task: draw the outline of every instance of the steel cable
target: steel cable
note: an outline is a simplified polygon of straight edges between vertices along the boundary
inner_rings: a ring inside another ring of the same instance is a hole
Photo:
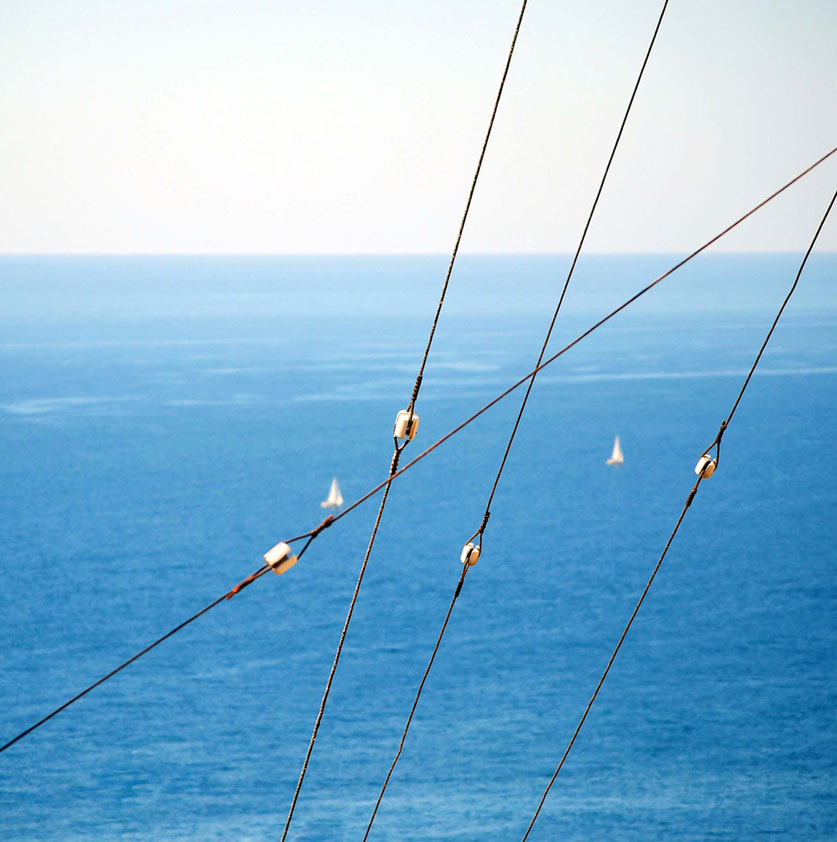
[[[626,109],[610,153],[577,247],[536,362],[536,369],[542,362],[577,263],[629,116],[670,0],[664,0],[649,44],[645,54]],[[401,754],[426,681],[442,641],[454,606],[460,592],[470,565],[466,560],[438,638],[420,683],[400,739],[399,745],[383,783],[363,838],[363,842],[367,840],[393,773]],[[485,507],[481,528],[471,538],[479,538],[480,547],[490,514],[490,507],[535,381],[535,374],[530,379]]]
[[[693,251],[602,318],[567,344],[467,418],[419,454],[411,461],[396,472],[393,480],[408,470],[517,389],[591,334],[723,237],[837,152],[836,146],[819,159],[760,202],[702,245]],[[388,483],[389,479],[381,482],[334,516],[333,522],[337,522],[377,493]],[[306,537],[309,532],[296,538]]]
[[[403,750],[407,735],[427,678],[435,660],[456,601],[460,593],[470,565],[466,562],[460,575],[445,617],[430,658],[418,687],[406,724],[403,730],[398,748],[380,791],[374,808],[363,837],[363,842],[367,840],[393,772]]]
[[[395,439],[395,450],[389,473],[367,549],[362,562],[319,708],[281,838],[281,842],[286,840],[322,720],[336,670],[338,666],[347,632],[352,619],[361,586],[383,514],[402,450],[408,445],[412,437],[409,432],[402,445]],[[407,410],[409,414],[407,424],[408,431],[413,422],[415,405],[420,391],[426,364],[435,334],[481,169],[508,74],[528,0],[523,0],[482,146],[440,295]]]
[[[495,397],[419,454],[414,459],[360,497],[338,514],[327,518],[315,528],[285,540],[289,544],[308,538],[305,547],[324,530],[338,521],[368,500],[383,488],[424,459],[431,453],[525,383],[615,316],[774,199],[837,152],[835,147],[704,244],[628,299],[531,371]],[[192,621],[240,591],[241,587],[261,577],[269,568],[264,566],[187,620],[176,627],[107,675],[100,679],[24,732],[0,747],[0,753],[80,698]]]
[[[366,552],[356,582],[345,621],[342,628],[338,644],[315,721],[312,735],[309,741],[286,821],[281,838],[281,842],[286,839],[309,763],[318,734],[333,681],[364,576],[367,565],[383,514],[394,474],[397,468],[401,451],[396,444],[396,449],[391,463],[389,479],[385,486]]]
[[[430,330],[426,347],[421,362],[408,409],[412,413],[421,385],[424,371],[457,255],[479,176],[485,156],[514,52],[527,4],[527,0],[523,0],[520,10],[498,90],[495,99],[488,126],[468,195],[466,204],[444,280],[441,294]]]
[[[615,141],[612,148],[601,180],[585,224],[558,301],[537,360],[536,367],[540,365],[548,347],[555,324],[563,303],[599,201],[643,76],[668,6],[669,0],[665,0],[660,11],[652,37],[646,52]],[[516,419],[511,432],[484,510],[484,519],[487,523],[491,505],[498,486],[535,381],[535,375],[530,380],[526,390]],[[484,530],[479,533],[481,541]]]
[[[701,471],[696,482],[687,496],[683,508],[659,558],[626,624],[603,672],[591,696],[557,767],[543,793],[539,803],[523,837],[521,842],[526,842],[550,791],[562,768],[585,722],[595,700],[624,642],[633,622],[636,617],[699,488],[706,475]],[[747,375],[739,393],[728,415],[720,425],[718,433],[710,446],[704,451],[704,455],[708,454],[713,448],[717,448],[715,461],[717,466],[719,458],[721,440],[748,386],[758,364],[778,322],[797,286],[808,259],[837,198],[837,190],[832,197],[807,250],[791,287],[782,303]]]

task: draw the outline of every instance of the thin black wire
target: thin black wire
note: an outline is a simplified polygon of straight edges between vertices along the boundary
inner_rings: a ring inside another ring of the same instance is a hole
[[[536,367],[540,365],[546,352],[558,316],[582,249],[624,130],[666,11],[669,0],[664,1],[651,40],[649,44],[632,92],[615,141],[612,148],[602,177],[565,281],[556,307],[537,360]],[[485,507],[485,518],[489,514],[491,505],[530,396],[535,380],[535,375],[530,380],[525,393]]]
[[[591,697],[553,776],[546,788],[539,804],[523,838],[523,842],[527,839],[536,821],[548,794],[564,763],[579,733],[621,647],[634,620],[678,530],[702,480],[700,476],[689,494],[673,531],[629,619],[601,677]]]
[[[615,140],[611,150],[580,239],[536,363],[536,369],[542,362],[557,319],[600,198],[638,90],[668,5],[669,0],[664,0],[652,37],[646,52]],[[426,681],[440,646],[456,601],[461,591],[465,576],[470,566],[466,561],[434,648],[418,688],[396,752],[382,786],[362,841],[366,842],[394,770],[402,753],[409,729]],[[485,508],[481,526],[472,538],[479,536],[480,544],[489,518],[490,507],[536,378],[532,375],[504,453]]]
[[[837,146],[823,156],[737,219],[716,235],[692,252],[590,327],[577,337],[490,401],[423,451],[394,475],[393,480],[408,470],[495,405],[505,398],[588,336],[708,248],[837,152]],[[374,487],[347,507],[333,518],[333,522],[340,520],[383,488],[389,482],[389,478]]]
[[[411,421],[414,407],[421,385],[424,371],[457,255],[480,172],[484,159],[509,70],[528,0],[523,0],[516,25],[500,83],[494,103],[490,119],[468,195],[465,208],[446,273],[441,294],[429,334],[427,344],[421,362],[408,409],[411,415]]]
[[[31,733],[96,688],[114,676],[129,665],[181,630],[226,599],[228,594],[224,594],[156,640],[145,648],[50,713],[6,743],[0,747],[1,753]],[[256,579],[267,570],[253,574]]]
[[[788,303],[796,288],[809,256],[837,197],[837,192],[830,202],[828,208],[819,225],[812,242],[807,251],[794,281],[775,318],[770,328],[738,395],[732,409],[723,425],[723,430],[728,425],[736,411],[753,374]]]
[[[316,740],[341,654],[348,629],[356,603],[367,565],[382,517],[384,509],[398,463],[401,451],[397,446],[391,463],[389,480],[386,484],[369,542],[359,573],[346,617],[321,701],[312,734],[306,752],[281,838],[281,842],[286,839]]]
[[[4,744],[0,748],[1,753],[66,709],[135,661],[212,609],[222,602],[231,598],[244,586],[248,585],[260,578],[271,569],[268,565],[264,565],[245,579],[239,586],[217,598],[186,620],[182,622],[104,676],[99,679],[63,704]],[[309,534],[308,539],[296,557],[300,559],[317,535]]]
[[[408,427],[412,424],[415,405],[422,383],[424,371],[444,302],[450,279],[494,123],[512,59],[527,1],[523,0],[484,140],[445,278],[407,410],[409,414]],[[280,842],[285,842],[321,723],[333,680],[340,658],[344,642],[368,563],[401,453],[410,441],[409,436],[400,448],[397,441],[388,479],[384,485],[384,491],[370,539],[360,570],[316,719],[315,724],[302,766]]]
[[[835,147],[718,234],[627,300],[538,366],[490,401],[423,451],[417,457],[363,495],[338,514],[327,518],[315,528],[292,538],[285,539],[285,543],[291,544],[299,540],[316,538],[319,533],[361,505],[403,473],[411,468],[526,382],[639,298],[767,204],[830,157],[837,151]],[[61,711],[163,641],[238,591],[234,588],[220,597],[104,677],[27,730],[0,748],[1,752]],[[240,591],[241,585],[249,584],[269,570],[265,565],[237,586]]]
[[[422,691],[439,649],[456,601],[461,591],[467,573],[471,565],[466,561],[463,565],[463,569],[459,577],[456,587],[435,645],[417,691],[408,717],[402,733],[398,749],[388,771],[363,837],[363,842],[367,840],[389,782],[404,746],[407,734],[417,707]]]
[[[546,800],[550,790],[558,776],[585,722],[595,700],[610,670],[660,568],[704,477],[702,472],[688,495],[679,517],[627,623],[593,692],[557,767],[544,791],[539,803],[523,837],[521,842],[526,842]],[[791,287],[781,305],[728,416],[721,424],[715,439],[706,452],[716,445],[720,447],[720,441],[734,414],[779,320],[796,288],[808,259],[837,198],[837,191],[835,191],[810,243]]]

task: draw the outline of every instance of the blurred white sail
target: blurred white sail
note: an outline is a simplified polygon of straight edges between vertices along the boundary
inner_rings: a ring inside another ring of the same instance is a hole
[[[623,464],[624,458],[620,444],[620,438],[617,434],[615,438],[613,449],[611,457],[607,461],[607,465],[619,465]]]
[[[343,497],[336,477],[334,477],[332,481],[327,499],[321,502],[321,506],[324,508],[335,509],[335,510],[342,506],[343,502]]]

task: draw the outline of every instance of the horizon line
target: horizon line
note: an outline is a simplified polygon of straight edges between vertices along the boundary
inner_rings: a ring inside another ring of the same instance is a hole
[[[450,258],[449,253],[443,252],[166,252],[83,252],[0,252],[0,259],[7,258],[302,258],[320,257],[324,258],[403,257]],[[497,258],[520,257],[572,257],[572,252],[521,251],[505,252],[460,252],[459,257],[488,257]],[[677,250],[667,251],[592,251],[584,254],[588,257],[673,256],[683,252]],[[736,250],[711,252],[705,256],[797,255],[799,250],[784,249],[780,250]],[[821,255],[837,255],[837,249],[824,249],[814,253]]]

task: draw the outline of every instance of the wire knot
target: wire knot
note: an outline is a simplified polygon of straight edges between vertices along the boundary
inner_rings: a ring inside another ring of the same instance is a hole
[[[254,573],[249,576],[236,585],[225,597],[226,600],[230,600],[234,596],[258,578],[259,573]]]
[[[482,535],[484,532],[491,514],[489,510],[486,510],[480,527],[478,531],[478,535]]]
[[[334,515],[329,515],[316,527],[312,530],[310,534],[310,538],[316,538],[322,531],[326,529],[332,525],[334,519]]]

